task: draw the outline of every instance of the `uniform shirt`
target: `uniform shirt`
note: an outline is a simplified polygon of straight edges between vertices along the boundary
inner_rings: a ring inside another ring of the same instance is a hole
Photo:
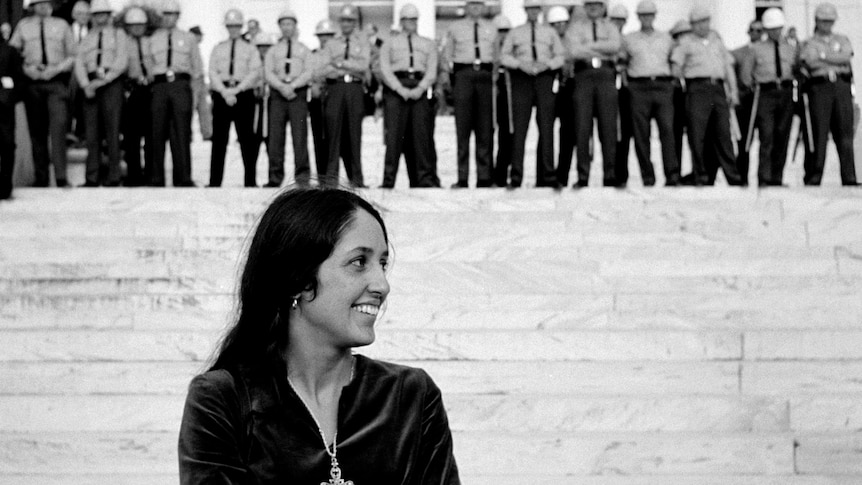
[[[212,51],[209,63],[209,75],[211,87],[214,91],[219,92],[226,87],[225,83],[232,81],[240,82],[235,88],[242,92],[255,86],[261,75],[262,63],[257,48],[243,39],[239,38],[235,40],[227,39],[217,44]],[[233,46],[233,72],[231,75],[231,54]]]
[[[329,61],[326,53],[321,48],[313,50],[309,60],[309,65],[311,73],[310,87],[309,94],[311,98],[319,98],[323,93],[325,85],[325,78],[322,74]]]
[[[852,72],[850,62],[854,54],[850,41],[846,36],[834,33],[826,36],[815,33],[812,37],[805,42],[800,53],[800,60],[809,70],[810,75],[819,77],[828,76],[830,72],[837,74],[844,74]]]
[[[150,75],[161,75],[170,70],[176,73],[182,73],[189,74],[193,77],[200,77],[204,74],[199,47],[193,35],[188,32],[176,28],[170,29],[160,28],[151,35],[150,39],[151,53],[150,51],[152,71]],[[171,37],[172,55],[172,61],[170,67],[167,62],[169,50],[168,46],[169,32]]]
[[[310,85],[313,77],[315,66],[311,50],[296,38],[290,39],[290,55],[288,59],[288,40],[283,38],[267,52],[264,64],[264,76],[267,83],[274,87],[291,82],[295,90]],[[290,72],[287,74],[287,66],[289,60]]]
[[[45,41],[45,51],[47,55],[47,65],[58,69],[62,72],[71,70],[75,61],[75,44],[70,27],[65,20],[55,17],[48,17],[44,19]],[[19,50],[22,54],[25,69],[30,68],[35,68],[42,65],[41,18],[37,16],[32,16],[21,19],[10,39],[9,44]]]
[[[556,31],[550,26],[538,24],[532,24],[528,22],[511,30],[502,45],[500,62],[504,66],[511,69],[517,69],[526,64],[536,61],[544,63],[552,70],[560,69],[565,64],[565,50]],[[535,60],[533,55],[535,49]]]
[[[89,26],[81,24],[77,22],[73,22],[70,27],[72,29],[73,37],[76,43],[82,42],[87,35],[89,31]]]
[[[75,71],[80,86],[87,86],[90,82],[87,74],[97,72],[99,68],[105,69],[105,82],[111,82],[127,72],[128,58],[127,36],[124,31],[109,25],[99,29],[91,29],[86,37],[81,41],[76,58]],[[99,59],[99,36],[101,32],[102,38],[101,59]]]
[[[794,70],[797,55],[797,49],[785,40],[779,41],[779,56],[781,64],[781,77],[777,76],[775,57],[775,44],[773,40],[767,39],[751,44],[751,54],[743,58],[743,63],[739,70],[740,74],[739,82],[748,86],[752,86],[757,83],[761,83],[793,80]]]
[[[347,39],[342,32],[328,41],[322,52],[322,56],[327,62],[321,66],[320,76],[331,79],[337,79],[347,74],[364,79],[368,77],[370,70],[370,44],[365,36],[355,30],[349,37],[349,51],[346,52],[347,44]],[[341,64],[340,68],[334,65]]]
[[[417,87],[427,89],[433,85],[436,79],[438,59],[436,44],[433,40],[414,34],[410,34],[408,43],[408,34],[400,33],[390,37],[380,48],[380,64],[381,74],[386,85],[393,89],[401,85],[394,72],[407,72],[412,71],[425,73]],[[413,62],[412,69],[410,62],[411,55],[410,51],[411,43]]]
[[[627,73],[630,78],[665,76],[671,76],[670,61],[670,56],[674,46],[671,36],[667,33],[655,30],[649,33],[639,31],[628,34],[623,39],[623,56],[627,63]]]
[[[705,78],[723,79],[727,78],[727,71],[733,63],[733,58],[724,45],[719,35],[715,31],[710,31],[706,38],[692,34],[681,37],[679,45],[673,51],[671,58],[672,63],[680,68],[684,78]]]
[[[594,20],[585,19],[571,23],[564,36],[565,45],[570,55],[577,61],[583,61],[598,58],[604,60],[615,61],[620,51],[622,42],[621,35],[617,26],[605,18]],[[593,35],[593,24],[595,24],[595,41]]]
[[[497,35],[497,29],[491,21],[484,19],[474,20],[466,18],[454,22],[447,31],[445,49],[444,53],[447,66],[451,68],[452,63],[465,64],[472,64],[476,59],[476,35],[478,35],[479,59],[481,63],[491,63],[495,62],[494,51],[494,45]]]
[[[142,79],[147,77],[152,74],[152,66],[146,64],[152,57],[150,42],[150,37],[143,37],[137,38],[133,36],[127,36],[127,41],[128,67],[127,72],[129,77],[135,79]],[[142,59],[145,64],[142,66]],[[140,43],[140,51],[138,46]]]

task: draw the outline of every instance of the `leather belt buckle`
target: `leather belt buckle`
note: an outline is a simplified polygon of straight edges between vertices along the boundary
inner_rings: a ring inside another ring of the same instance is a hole
[[[100,80],[104,80],[106,77],[106,69],[103,67],[99,67],[95,72],[96,77]]]
[[[596,69],[601,67],[602,63],[601,59],[597,57],[593,57],[592,59],[591,57],[591,66]]]
[[[481,68],[481,60],[479,59],[475,59],[473,62],[473,70],[475,71],[479,71]]]
[[[837,75],[835,71],[831,71],[830,69],[827,74],[827,79],[832,83],[836,82],[837,78]]]
[[[345,83],[349,83],[353,82],[353,76],[349,74],[345,74],[343,77],[343,82]]]
[[[176,79],[176,75],[172,70],[168,70],[165,75],[167,82],[174,82]]]

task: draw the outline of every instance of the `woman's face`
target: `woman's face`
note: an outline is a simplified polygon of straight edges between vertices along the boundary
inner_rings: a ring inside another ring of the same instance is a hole
[[[298,311],[295,311],[291,325],[306,325],[308,332],[303,336],[315,339],[318,345],[344,348],[371,344],[375,340],[374,325],[378,313],[390,290],[386,275],[389,253],[383,231],[377,220],[369,213],[361,209],[356,211],[352,222],[348,225],[330,256],[321,264],[317,276],[318,282],[316,292],[310,290],[303,292]]]

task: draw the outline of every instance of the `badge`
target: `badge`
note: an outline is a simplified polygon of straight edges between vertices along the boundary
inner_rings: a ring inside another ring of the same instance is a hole
[[[14,80],[10,77],[4,77],[0,78],[0,83],[4,89],[13,89],[14,87]]]
[[[596,57],[592,57],[594,58],[591,58],[591,64],[593,68],[597,68],[601,67],[602,63],[601,59]]]

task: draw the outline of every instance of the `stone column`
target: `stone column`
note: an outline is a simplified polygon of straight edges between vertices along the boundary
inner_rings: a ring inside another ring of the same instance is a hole
[[[400,12],[402,7],[407,3],[411,3],[419,9],[418,30],[419,35],[435,40],[436,30],[436,8],[433,1],[421,0],[394,0],[393,11],[393,24],[400,24]]]

